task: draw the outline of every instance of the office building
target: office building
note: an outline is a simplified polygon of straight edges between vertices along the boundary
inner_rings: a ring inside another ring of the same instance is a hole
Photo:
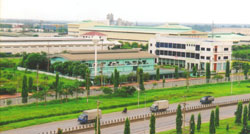
[[[195,66],[200,70],[205,70],[206,64],[206,63],[210,63],[210,68],[212,71],[221,72],[225,71],[226,65],[226,61],[231,61],[232,49],[232,45],[234,44],[230,41],[218,41],[214,39],[204,38],[177,37],[165,36],[158,34],[154,38],[150,39],[148,52],[157,56],[158,56],[157,62],[162,65],[175,65],[190,70]]]

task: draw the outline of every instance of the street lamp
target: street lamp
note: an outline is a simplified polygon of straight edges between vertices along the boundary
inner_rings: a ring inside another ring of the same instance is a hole
[[[97,76],[97,47],[99,40],[100,40],[98,36],[94,35],[96,36],[93,36],[93,40],[92,38],[93,43],[95,46],[95,76]]]

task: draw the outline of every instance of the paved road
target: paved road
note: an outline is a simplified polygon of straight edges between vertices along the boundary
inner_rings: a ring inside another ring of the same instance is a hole
[[[12,130],[1,132],[1,134],[21,134],[19,133],[26,134],[37,134],[42,132],[51,131],[57,130],[57,128],[67,128],[80,125],[75,118],[70,120],[61,121],[49,123],[38,125],[22,128]],[[142,114],[143,113],[150,113],[149,108],[140,108],[142,109],[129,110],[127,114],[122,114],[121,112],[117,112],[103,115],[103,118],[100,120],[103,121],[124,117],[138,115]],[[250,94],[246,94],[244,95],[239,95],[223,97],[215,98],[215,102],[217,103],[220,102],[224,102],[233,100],[250,98]],[[196,101],[188,101],[188,106],[192,106],[201,105],[199,102],[199,100],[194,100]],[[131,125],[133,131],[141,130],[145,130],[141,127],[143,125]],[[167,117],[163,117],[163,119],[160,118],[156,120],[162,120],[169,121],[166,123],[172,125],[174,124],[174,120],[164,119]],[[175,103],[170,105],[169,109],[176,109],[178,104],[179,103]],[[106,128],[102,130],[102,133],[105,133],[105,130],[108,129],[106,132],[106,133],[110,132],[108,130],[110,129]],[[117,133],[123,133],[123,129],[121,128],[122,130],[119,132]],[[140,123],[139,124],[147,123],[147,120],[146,122]],[[157,125],[157,126],[161,126],[161,124]],[[226,114],[227,111],[224,113],[222,114]],[[230,110],[228,110],[232,112],[234,111]],[[124,127],[122,126],[118,125],[121,127]],[[137,122],[134,123],[137,124]],[[117,130],[119,128],[118,126]],[[92,131],[89,132],[92,133]],[[144,125],[147,126],[149,125]]]

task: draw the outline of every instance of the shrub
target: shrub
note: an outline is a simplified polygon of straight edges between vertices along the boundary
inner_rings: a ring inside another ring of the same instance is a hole
[[[120,89],[117,89],[116,94],[118,96],[122,97],[126,97],[130,96],[134,94],[136,90],[135,87],[129,86],[125,87],[121,87]]]
[[[11,85],[6,85],[2,87],[0,87],[0,93],[1,95],[6,94],[15,94],[17,92],[16,87],[15,87]]]
[[[12,100],[8,99],[7,101],[7,105],[10,105],[12,102]]]
[[[113,91],[111,88],[107,87],[101,87],[101,89],[105,95],[106,94],[110,95],[114,92]]]

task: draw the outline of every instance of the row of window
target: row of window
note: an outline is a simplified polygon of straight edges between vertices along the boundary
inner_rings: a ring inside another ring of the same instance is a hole
[[[184,49],[186,48],[186,45],[184,44],[173,43],[169,43],[157,42],[156,45],[157,48],[161,47],[164,48],[171,48]]]
[[[189,58],[200,59],[200,54],[196,53],[182,52],[170,51],[156,50],[155,53],[157,55],[164,55],[169,56],[184,57]]]
[[[13,46],[8,46],[0,47],[1,48],[30,48],[28,47],[33,48],[37,48],[37,47],[41,48],[46,47],[47,48],[46,44],[45,46],[20,46],[22,47],[18,46],[15,46],[11,47]],[[89,47],[86,45],[71,45],[69,46],[49,46],[52,47]]]

